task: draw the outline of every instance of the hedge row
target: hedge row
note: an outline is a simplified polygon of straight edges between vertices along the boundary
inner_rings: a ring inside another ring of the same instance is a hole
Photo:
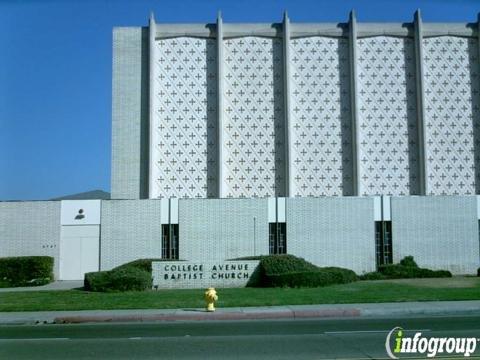
[[[323,268],[319,268],[314,271],[293,272],[282,274],[267,276],[268,285],[272,287],[319,287],[337,284],[343,284],[353,282],[357,280],[357,275],[352,270],[333,267],[327,267]]]
[[[407,278],[419,278],[452,277],[452,275],[449,271],[445,270],[433,270],[425,268],[413,267],[406,266],[399,264],[390,264],[390,265],[379,266],[379,270],[385,277],[390,279]]]
[[[139,259],[123,264],[108,271],[93,272],[85,274],[84,283],[84,289],[88,291],[105,292],[130,291],[139,291],[150,290],[152,287],[152,261],[173,261],[168,259],[160,259],[152,258],[150,259]],[[173,260],[176,261],[183,261],[181,260]]]
[[[251,277],[247,286],[260,287],[315,287],[349,283],[360,279],[352,270],[335,267],[318,267],[300,258],[290,255],[270,255],[266,256],[247,257],[234,260],[260,260],[259,265]],[[85,274],[85,289],[92,291],[141,291],[151,289],[152,285],[152,261],[157,259],[141,259],[124,264],[109,271],[94,272]],[[444,270],[434,270],[419,268],[412,257],[410,256],[401,260],[399,264],[384,265],[379,267],[379,271],[365,274],[359,277],[364,280],[395,279],[400,278],[452,277],[451,272]]]
[[[119,269],[115,269],[108,271],[93,272],[85,274],[84,287],[86,291],[104,292],[127,291],[142,291],[151,289],[152,285],[152,280],[151,273],[148,272],[135,267],[124,267]]]
[[[318,267],[303,259],[304,258],[299,258],[292,255],[273,255],[262,257],[260,263],[265,272],[266,276],[270,276],[284,274],[295,272],[309,272],[316,271]]]
[[[159,259],[140,259],[119,266],[111,270],[107,271],[93,272],[85,274],[84,283],[84,289],[88,291],[103,292],[132,291],[139,291],[150,290],[152,287],[152,261],[159,261]]]
[[[300,258],[290,255],[271,255],[269,256],[263,256],[243,258],[241,260],[254,259],[260,260],[260,263],[250,280],[247,286],[260,287],[313,287],[347,283],[355,281],[359,279],[364,280],[374,280],[408,278],[420,278],[451,277],[452,275],[448,270],[432,270],[418,267],[412,256],[408,256],[402,259],[399,264],[391,264],[380,266],[378,271],[365,274],[359,277],[351,270],[347,269],[332,267],[318,267]]]
[[[352,282],[357,280],[357,276],[352,270],[335,267],[319,267],[301,258],[296,257],[292,255],[270,255],[266,256],[246,257],[237,260],[260,260],[259,265],[253,274],[247,286],[252,287],[317,287]]]
[[[137,259],[139,260],[135,260],[128,263],[126,263],[115,268],[113,269],[120,269],[133,267],[147,272],[152,273],[152,261],[163,261],[160,259]]]
[[[0,287],[9,287],[32,286],[44,285],[54,281],[53,269],[54,261],[53,257],[45,256],[26,256],[24,257],[16,257],[0,258]]]
[[[391,264],[379,266],[378,271],[365,274],[359,277],[363,280],[375,280],[390,279],[413,278],[429,278],[452,277],[452,274],[446,270],[434,270],[418,267],[412,256],[408,256],[401,260],[399,264]]]

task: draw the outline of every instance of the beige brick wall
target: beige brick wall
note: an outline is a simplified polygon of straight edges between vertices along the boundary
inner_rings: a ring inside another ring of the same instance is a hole
[[[376,267],[375,252],[374,219],[373,198],[359,197],[351,197],[347,198],[287,198],[287,253],[302,257],[319,266],[336,266],[348,268],[359,274],[365,272],[374,271]]]
[[[107,270],[130,261],[143,258],[161,258],[161,225],[160,220],[161,202],[158,200],[111,200],[113,201],[102,201],[101,224],[101,246],[100,254],[101,258],[100,265],[101,270]]]
[[[59,263],[60,224],[60,201],[38,201],[32,202],[0,202],[0,257],[21,256],[49,256],[54,257],[54,271],[55,277],[58,277]]]
[[[392,207],[392,214],[393,256],[394,262],[399,262],[404,256],[413,255],[419,266],[435,269],[446,269],[455,274],[476,273],[476,269],[480,266],[479,255],[479,235],[477,215],[477,204],[475,196],[431,196],[427,197],[393,197],[391,201]]]
[[[199,261],[222,260],[248,256],[268,254],[268,199],[196,199],[194,200],[179,200],[179,229],[180,241],[179,252],[181,260]]]

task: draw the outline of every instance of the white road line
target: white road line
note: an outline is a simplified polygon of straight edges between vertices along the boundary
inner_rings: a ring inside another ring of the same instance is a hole
[[[70,338],[11,338],[5,339],[7,338],[2,338],[1,340],[0,338],[0,342],[3,341],[55,341],[70,340]]]
[[[127,339],[132,340],[140,340],[143,338],[141,337],[130,337]]]
[[[387,329],[389,330],[375,330],[355,331],[338,331],[328,332],[324,332],[324,334],[346,334],[365,333],[387,333],[391,331],[391,329]],[[405,332],[423,332],[432,331],[429,329],[419,329],[415,330],[415,329],[412,330],[408,329],[404,329]]]

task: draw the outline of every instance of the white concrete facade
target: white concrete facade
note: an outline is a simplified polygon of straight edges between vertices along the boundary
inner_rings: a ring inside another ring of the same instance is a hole
[[[480,148],[479,132],[480,113],[478,25],[474,24],[424,24],[418,11],[411,23],[358,24],[353,12],[348,23],[316,24],[292,23],[286,14],[282,23],[264,24],[227,24],[218,15],[216,24],[159,24],[151,17],[148,28],[114,28],[114,152],[112,170],[112,198],[238,198],[344,196],[472,195],[478,193]],[[129,109],[121,99],[136,100]],[[147,92],[149,100],[147,113],[143,101]],[[146,123],[149,130],[145,138]]]

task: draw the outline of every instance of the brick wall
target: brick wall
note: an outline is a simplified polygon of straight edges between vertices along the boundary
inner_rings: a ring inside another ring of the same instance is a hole
[[[336,266],[348,268],[358,273],[374,271],[376,266],[375,257],[374,219],[373,198],[355,198],[288,198],[286,207],[287,217],[287,250],[289,254],[299,256],[319,266]]]
[[[111,200],[113,201],[102,201],[101,222],[101,229],[100,266],[101,270],[108,270],[114,267],[133,260],[144,258],[161,258],[161,225],[160,220],[161,202],[158,200]]]
[[[49,256],[54,257],[54,274],[58,279],[59,261],[60,223],[60,201],[38,201],[36,202],[0,202],[0,257],[21,256]]]
[[[131,199],[148,198],[148,136],[149,132],[148,117],[148,29],[137,27],[129,28],[115,28],[113,34],[113,63],[112,86],[112,168],[111,195],[112,199]]]
[[[179,236],[180,240],[179,251],[180,259],[195,261],[222,260],[255,255],[268,254],[268,199],[198,199],[196,200],[179,200]]]
[[[435,269],[446,269],[458,274],[467,273],[475,273],[479,265],[479,239],[477,213],[477,204],[475,196],[458,196],[454,197],[442,196],[428,197],[393,197],[391,201],[392,213],[393,258],[396,263],[405,256],[412,255],[420,266]]]

